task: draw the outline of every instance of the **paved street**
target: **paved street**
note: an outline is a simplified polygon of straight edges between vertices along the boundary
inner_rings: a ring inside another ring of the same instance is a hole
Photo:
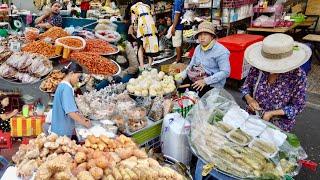
[[[320,124],[320,111],[319,104],[313,104],[319,101],[320,97],[315,95],[309,95],[310,100],[308,99],[309,103],[303,112],[297,119],[297,123],[295,127],[294,132],[299,138],[302,145],[308,155],[308,159],[316,162],[320,164],[320,130],[319,132]],[[317,172],[313,172],[309,170],[303,168],[300,173],[295,179],[300,180],[320,180],[320,167],[318,167]],[[240,97],[240,93],[234,90],[227,89],[235,98],[238,103],[244,108],[244,103]]]

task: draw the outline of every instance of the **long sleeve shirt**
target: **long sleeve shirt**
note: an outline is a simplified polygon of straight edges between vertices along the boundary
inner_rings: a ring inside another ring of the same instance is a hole
[[[268,83],[268,77],[270,73],[264,72],[262,70],[262,75],[257,87],[254,97],[257,102],[261,108],[265,111],[269,111],[281,109],[285,112],[284,116],[279,117],[277,121],[270,121],[279,127],[283,130],[287,131],[291,131],[294,126],[296,116],[302,111],[305,106],[306,102],[306,75],[302,69],[298,68],[297,69],[290,71],[286,73],[279,74],[279,75],[275,83],[271,84]],[[248,94],[253,96],[253,92],[257,82],[259,74],[259,69],[252,67],[241,89],[241,92],[243,96]]]
[[[228,49],[218,42],[215,42],[214,46],[206,51],[203,51],[200,45],[197,46],[195,50],[194,54],[190,62],[185,71],[183,71],[182,76],[185,78],[187,75],[187,71],[191,69],[193,65],[201,65],[204,69],[208,77],[204,78],[206,84],[212,87],[219,88],[223,88],[225,84],[226,80],[226,78],[228,78],[230,74],[230,64],[229,59],[230,53]]]

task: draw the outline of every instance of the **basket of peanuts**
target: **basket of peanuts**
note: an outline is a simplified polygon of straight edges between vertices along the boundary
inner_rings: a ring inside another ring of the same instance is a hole
[[[65,59],[69,58],[71,51],[80,51],[84,49],[86,45],[86,41],[82,38],[78,36],[67,36],[65,37],[64,37],[56,39],[55,43],[56,49],[56,55],[61,55],[62,52],[63,54],[63,58]]]
[[[37,40],[39,36],[40,31],[39,30],[39,29],[31,27],[26,27],[24,33],[25,38],[26,42],[31,42]]]

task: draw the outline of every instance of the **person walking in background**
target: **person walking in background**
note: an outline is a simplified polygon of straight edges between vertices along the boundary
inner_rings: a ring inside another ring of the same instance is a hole
[[[131,26],[129,27],[128,34],[135,38],[138,44],[138,58],[140,66],[140,70],[144,69],[144,56],[145,54],[148,58],[148,66],[152,66],[151,65],[153,61],[152,57],[157,56],[159,51],[158,39],[157,34],[157,29],[155,23],[151,14],[151,7],[148,5],[138,0],[133,2],[131,8],[130,7],[131,15]]]
[[[174,0],[174,3],[172,13],[172,17],[173,23],[171,27],[171,31],[173,47],[177,48],[176,49],[177,57],[175,63],[177,63],[181,61],[182,55],[182,44],[183,38],[182,34],[183,30],[183,26],[181,23],[181,17],[183,16],[184,6],[184,0]]]
[[[81,12],[81,16],[82,18],[86,18],[87,16],[87,12],[90,8],[90,2],[89,4],[90,0],[82,0],[80,6]]]

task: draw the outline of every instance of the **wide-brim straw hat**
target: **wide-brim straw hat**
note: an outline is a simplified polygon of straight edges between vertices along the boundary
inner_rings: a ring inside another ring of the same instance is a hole
[[[198,29],[194,34],[194,36],[196,39],[199,34],[204,32],[209,33],[216,37],[214,24],[210,22],[206,21],[205,21],[201,23],[200,23],[198,27]]]
[[[263,71],[274,73],[283,73],[288,72],[297,68],[304,64],[311,57],[312,53],[311,49],[307,45],[294,41],[292,37],[288,35],[280,33],[276,33],[268,36],[262,41],[253,44],[248,47],[245,51],[245,60],[251,65]]]

